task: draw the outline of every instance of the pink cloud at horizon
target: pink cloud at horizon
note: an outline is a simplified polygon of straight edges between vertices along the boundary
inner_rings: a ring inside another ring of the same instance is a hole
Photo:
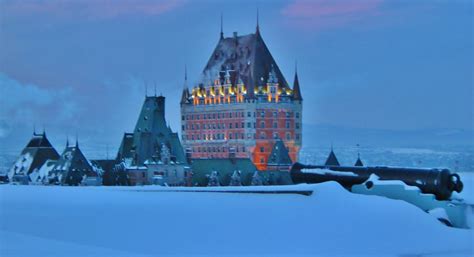
[[[380,15],[380,8],[384,0],[360,0],[356,1],[352,0],[294,0],[293,2],[284,7],[281,11],[282,15],[286,18],[286,22],[290,25],[295,25],[307,29],[319,29],[343,26],[370,16]]]
[[[24,1],[2,1],[2,7],[3,11],[11,15],[24,15],[43,14],[64,17],[79,17],[91,19],[104,19],[113,18],[121,16],[141,15],[148,16],[156,16],[176,9],[184,5],[187,0],[162,0],[158,1],[136,0],[81,0],[77,1],[71,0],[44,0],[40,1],[30,0]]]

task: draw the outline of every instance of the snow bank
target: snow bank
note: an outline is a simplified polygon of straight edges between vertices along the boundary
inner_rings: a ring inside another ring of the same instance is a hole
[[[379,197],[351,194],[332,181],[324,184],[262,187],[234,187],[240,190],[255,190],[264,188],[268,190],[315,190],[311,196],[295,195],[252,194],[196,192],[169,192],[177,188],[152,187],[90,187],[0,186],[0,256],[233,256],[399,256],[403,255],[458,256],[472,256],[474,230],[455,229],[444,226],[433,217],[408,203]],[[212,188],[216,190],[223,190],[226,188]]]

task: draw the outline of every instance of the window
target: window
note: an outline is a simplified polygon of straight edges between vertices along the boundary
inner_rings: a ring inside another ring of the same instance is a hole
[[[184,132],[185,128],[185,127],[186,126],[182,125],[182,129]]]
[[[247,112],[247,117],[251,117],[251,112]]]
[[[278,114],[275,110],[273,113],[273,117],[277,117],[278,115]]]
[[[278,138],[278,133],[276,132],[273,133],[273,138],[276,139]]]
[[[194,135],[191,135],[191,140],[194,140]]]
[[[263,120],[260,125],[261,128],[265,128],[265,123]]]
[[[260,147],[260,152],[263,152],[261,153],[265,152],[265,148],[264,147]]]
[[[261,117],[265,117],[265,112],[263,111],[261,111],[260,115]]]
[[[299,116],[299,112],[296,112],[296,118],[299,118],[300,114]]]
[[[238,123],[235,123],[235,128],[238,128]]]
[[[229,128],[232,129],[232,123],[229,123]]]
[[[295,123],[296,130],[297,129],[301,128],[300,127],[300,124],[299,123]]]
[[[265,139],[265,134],[266,133],[262,132],[260,134],[260,139]]]
[[[298,134],[295,135],[296,140],[300,140],[300,135]]]
[[[288,121],[287,120],[285,125],[288,130],[290,127],[290,122]]]
[[[247,124],[247,128],[251,128],[251,123],[249,121]]]
[[[185,119],[185,116],[183,114],[182,116],[182,121],[186,120]]]
[[[286,138],[287,140],[291,140],[291,134],[290,133],[286,133]]]
[[[245,128],[245,123],[243,121],[241,124],[241,128]]]
[[[264,163],[264,158],[260,158],[260,163]]]
[[[274,122],[273,124],[273,128],[277,128],[278,126],[277,122]]]
[[[286,112],[285,114],[286,118],[290,118],[291,114],[290,112]]]

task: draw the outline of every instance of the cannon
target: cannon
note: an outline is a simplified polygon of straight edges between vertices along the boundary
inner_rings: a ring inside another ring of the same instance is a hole
[[[306,165],[299,163],[294,163],[290,171],[290,175],[294,183],[320,183],[330,181],[334,181],[340,184],[345,188],[349,190],[355,185],[362,184],[368,180],[372,173],[379,177],[379,180],[398,180],[403,182],[408,185],[418,187],[422,193],[435,195],[437,200],[449,200],[453,191],[461,192],[463,188],[463,184],[458,173],[453,173],[448,169],[430,169],[410,168],[388,167],[379,166],[371,167],[349,166],[335,166],[313,165]],[[370,182],[365,185],[370,187]],[[328,172],[323,172],[324,169]]]

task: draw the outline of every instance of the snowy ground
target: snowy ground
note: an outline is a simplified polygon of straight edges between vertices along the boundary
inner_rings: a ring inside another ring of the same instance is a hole
[[[434,218],[408,203],[378,197],[353,194],[346,191],[337,184],[331,182],[317,185],[300,185],[283,187],[287,189],[314,189],[313,196],[291,195],[246,194],[179,192],[166,192],[167,188],[153,187],[100,187],[18,186],[6,185],[0,186],[0,256],[205,256],[406,256],[473,256],[474,230],[455,229],[444,226]],[[271,190],[279,187],[264,187]],[[253,187],[244,187],[249,191]]]

